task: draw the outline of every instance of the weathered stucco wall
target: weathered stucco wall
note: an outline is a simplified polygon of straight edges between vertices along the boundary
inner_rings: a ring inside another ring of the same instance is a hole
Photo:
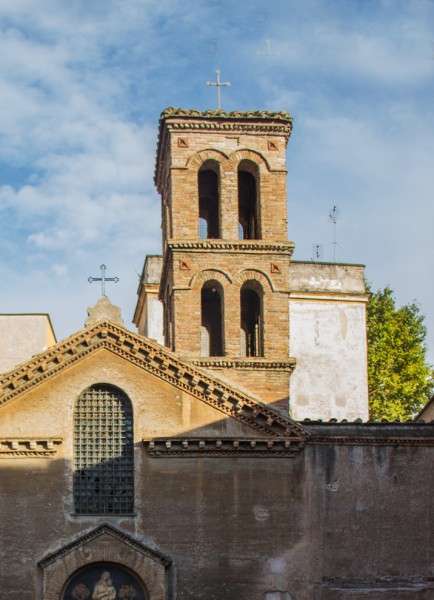
[[[290,416],[298,421],[306,418],[327,420],[331,418],[353,420],[360,418],[364,420],[368,418],[367,357],[366,324],[366,304],[369,296],[365,293],[364,267],[357,265],[293,262],[290,268],[290,351],[297,361],[297,366],[290,380]]]
[[[411,440],[421,432],[433,439],[433,425],[373,426],[311,425],[312,441],[294,458],[234,456],[204,457],[151,457],[141,439],[163,435],[252,436],[251,429],[103,349],[47,382],[0,408],[0,438],[51,437],[63,439],[54,458],[4,458],[0,460],[0,598],[11,600],[42,600],[42,573],[36,563],[99,525],[106,522],[173,560],[169,575],[176,600],[241,600],[264,599],[267,592],[287,592],[292,600],[432,600],[433,596],[432,580],[433,448]],[[121,387],[132,401],[134,412],[135,470],[135,516],[74,516],[72,496],[72,416],[75,400],[87,386],[101,381]],[[384,441],[402,437],[402,443]]]

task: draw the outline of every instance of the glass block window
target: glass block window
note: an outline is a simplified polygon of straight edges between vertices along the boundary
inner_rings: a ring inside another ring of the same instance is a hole
[[[86,389],[77,401],[74,416],[74,497],[75,513],[80,514],[104,515],[115,514],[133,514],[134,504],[133,416],[130,399],[120,390],[110,385],[99,384]]]

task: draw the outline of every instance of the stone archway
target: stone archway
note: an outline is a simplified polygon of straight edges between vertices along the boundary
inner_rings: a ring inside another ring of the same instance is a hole
[[[110,569],[123,571],[137,582],[138,590],[142,584],[143,600],[166,600],[170,598],[168,587],[168,569],[171,564],[171,560],[159,552],[139,542],[130,536],[107,524],[103,524],[40,561],[39,566],[43,572],[43,592],[42,597],[46,600],[63,600],[69,584],[75,575],[86,572],[86,567],[93,566],[100,569],[99,578],[106,571],[110,574]],[[133,585],[126,576],[124,585]],[[122,578],[118,577],[120,583]]]

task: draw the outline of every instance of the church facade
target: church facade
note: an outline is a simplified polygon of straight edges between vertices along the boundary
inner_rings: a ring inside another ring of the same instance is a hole
[[[371,423],[366,420],[366,341],[363,328],[366,299],[362,266],[292,263],[293,244],[286,239],[285,147],[293,124],[286,113],[234,113],[167,110],[161,116],[156,179],[163,206],[163,257],[148,257],[140,285],[135,319],[138,334],[124,327],[119,311],[103,296],[91,310],[84,328],[58,344],[50,332],[40,352],[0,374],[0,600],[351,600],[433,600],[433,423]],[[298,369],[301,375],[290,388]]]

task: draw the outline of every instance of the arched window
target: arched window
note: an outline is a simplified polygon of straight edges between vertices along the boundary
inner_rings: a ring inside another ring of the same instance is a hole
[[[257,282],[249,281],[242,286],[240,294],[241,324],[240,330],[241,340],[241,356],[247,356],[258,357],[264,355],[263,344],[262,288]]]
[[[205,283],[201,291],[201,356],[223,356],[223,341],[224,337],[223,332],[223,289],[219,282],[212,280]]]
[[[199,217],[199,236],[201,239],[214,238],[220,238],[219,180],[218,171],[217,173],[218,166],[212,161],[206,161],[198,174]]]
[[[260,239],[260,219],[257,180],[258,182],[258,167],[249,161],[242,161],[239,166],[238,171],[238,227],[239,239]]]
[[[133,414],[130,400],[120,389],[105,384],[97,384],[84,391],[76,403],[74,415],[74,495],[75,513],[98,515],[133,514],[134,504]]]

